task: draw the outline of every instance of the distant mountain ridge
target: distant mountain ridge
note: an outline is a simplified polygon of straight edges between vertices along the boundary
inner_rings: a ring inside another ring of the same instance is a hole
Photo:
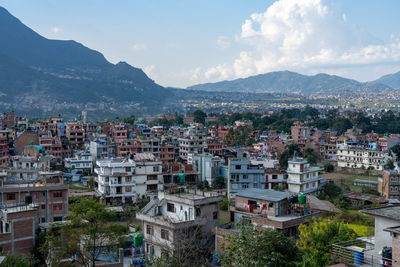
[[[191,90],[214,91],[239,92],[264,93],[274,93],[278,92],[283,93],[325,94],[340,94],[371,92],[381,92],[393,89],[389,86],[378,82],[372,82],[362,83],[355,80],[343,78],[339,76],[320,73],[312,76],[303,75],[295,72],[285,71],[279,71],[277,72],[272,72],[229,81],[224,81],[213,83],[208,83],[191,86],[185,89]]]
[[[400,89],[400,72],[397,72],[397,73],[385,75],[378,79],[373,82],[375,82],[384,84],[396,89]]]
[[[123,61],[115,65],[107,61],[100,52],[90,49],[75,41],[50,40],[38,34],[22,23],[5,9],[0,6],[0,95],[7,100],[16,100],[23,95],[27,96],[34,91],[38,94],[55,101],[80,103],[89,102],[106,101],[110,102],[131,101],[148,106],[161,105],[170,95],[170,91],[157,84],[146,75],[141,69],[133,67]]]

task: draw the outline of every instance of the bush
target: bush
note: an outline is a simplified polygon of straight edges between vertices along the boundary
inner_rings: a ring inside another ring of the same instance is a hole
[[[328,163],[324,166],[325,171],[329,173],[334,171],[334,166],[332,164]]]
[[[220,204],[220,210],[227,211],[229,207],[229,201],[227,197],[223,199],[223,200]]]

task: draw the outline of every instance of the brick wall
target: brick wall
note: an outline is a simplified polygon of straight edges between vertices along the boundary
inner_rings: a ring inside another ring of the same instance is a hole
[[[400,235],[395,233],[392,233],[392,264],[396,266],[400,265]]]

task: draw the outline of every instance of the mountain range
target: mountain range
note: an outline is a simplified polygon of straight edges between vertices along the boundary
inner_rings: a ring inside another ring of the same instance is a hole
[[[288,71],[273,72],[230,81],[202,84],[191,86],[185,89],[163,87],[152,80],[140,69],[123,62],[112,64],[100,53],[72,40],[50,40],[38,34],[9,13],[6,9],[0,7],[0,105],[7,108],[13,103],[22,109],[34,106],[39,109],[55,103],[76,103],[78,108],[88,103],[111,103],[118,108],[124,105],[130,105],[142,109],[155,111],[168,108],[172,106],[176,107],[179,100],[192,98],[200,99],[208,97],[212,91],[223,96],[228,92],[269,93],[341,94],[373,92],[382,92],[400,88],[400,73],[387,75],[373,82],[363,83],[333,75],[323,74],[308,76]]]
[[[395,80],[400,86],[400,73],[396,76],[391,76],[384,80],[379,80],[371,82],[362,83],[355,80],[345,78],[334,75],[330,75],[321,73],[313,76],[309,76],[289,71],[278,71],[234,80],[230,81],[224,81],[213,83],[208,83],[191,86],[186,89],[191,90],[213,91],[230,92],[266,93],[272,93],[276,92],[283,93],[321,94],[342,94],[365,93],[377,93],[392,90],[391,84],[396,89]],[[391,83],[386,82],[391,80]]]
[[[169,90],[157,84],[146,75],[141,69],[133,67],[124,62],[113,64],[107,61],[102,54],[94,50],[90,49],[75,41],[50,40],[41,36],[22,23],[5,9],[0,7],[0,93],[7,101],[35,96],[39,96],[61,102],[72,102],[79,103],[105,101],[110,102],[137,102],[148,106],[162,104],[170,94]]]

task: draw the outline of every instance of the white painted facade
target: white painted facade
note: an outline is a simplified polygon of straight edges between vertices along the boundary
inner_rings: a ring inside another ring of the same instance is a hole
[[[320,177],[320,172],[323,168],[312,166],[305,160],[302,158],[297,158],[292,160],[288,161],[288,166],[287,171],[288,177],[287,181],[288,185],[288,190],[291,192],[301,194],[316,194],[320,189],[322,177]]]
[[[337,162],[339,167],[353,168],[364,169],[372,168],[375,170],[384,170],[384,166],[387,162],[389,158],[389,154],[383,151],[368,149],[364,149],[357,146],[353,146],[346,144],[338,145],[337,152]]]

